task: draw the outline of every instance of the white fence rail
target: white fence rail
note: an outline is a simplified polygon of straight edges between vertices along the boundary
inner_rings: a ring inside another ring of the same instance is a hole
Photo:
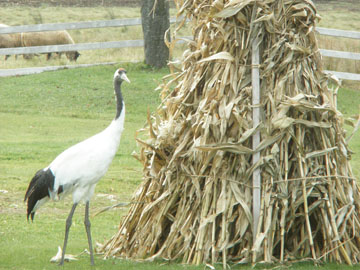
[[[316,30],[319,34],[329,36],[346,38],[357,39],[360,41],[360,32],[342,30],[317,27]],[[321,56],[329,57],[356,60],[360,60],[360,53],[347,52],[341,51],[332,50],[320,49]],[[340,79],[360,81],[360,74],[344,72],[325,70],[326,73],[334,75]]]
[[[360,39],[360,32],[343,30],[327,28],[319,27],[317,27],[316,30],[319,34],[324,35],[339,37],[349,38],[356,39]]]
[[[18,26],[0,27],[0,34],[26,32],[50,31],[65,30],[83,29],[94,28],[117,27],[128,26],[132,26],[141,25],[141,18],[130,18],[128,19],[115,19],[111,20],[89,21],[78,22],[66,23],[52,23],[46,24],[26,25]],[[176,23],[176,18],[170,18],[170,23]]]
[[[347,59],[356,60],[360,60],[360,53],[356,53],[340,51],[332,50],[320,49],[320,52],[322,56],[332,57],[337,58]]]
[[[132,18],[130,19],[120,19],[112,20],[92,21],[82,22],[42,24],[5,27],[0,27],[0,34],[16,33],[23,32],[51,31],[60,30],[69,30],[94,28],[117,27],[132,26],[141,25],[141,18]],[[144,40],[125,40],[123,41],[96,42],[94,43],[83,43],[63,45],[42,46],[30,47],[6,48],[0,49],[0,55],[34,54],[41,53],[46,53],[64,51],[106,49],[114,48],[137,47],[144,47]],[[324,35],[356,39],[360,39],[360,32],[332,29],[317,27],[316,30],[319,34]],[[322,56],[356,60],[360,60],[360,53],[355,53],[331,50],[319,49]],[[325,70],[325,72],[332,74],[341,79],[352,80],[356,80],[360,81],[360,74],[332,71]],[[170,22],[172,23],[176,22],[176,18],[171,18]],[[2,72],[0,69],[0,77]]]
[[[57,52],[83,50],[108,49],[113,48],[138,47],[144,46],[144,40],[126,40],[124,41],[114,41],[104,42],[84,43],[61,45],[42,46],[26,47],[11,48],[5,49],[0,49],[0,55],[8,55],[29,54]]]
[[[28,25],[16,26],[4,27],[0,28],[0,34],[26,32],[50,31],[82,29],[93,28],[115,27],[141,25],[141,18],[134,18],[132,19],[117,19],[113,20],[91,21],[78,22],[66,23],[56,23],[44,24]]]

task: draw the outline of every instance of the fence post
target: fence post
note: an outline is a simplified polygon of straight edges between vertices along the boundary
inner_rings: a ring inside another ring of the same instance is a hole
[[[259,108],[260,100],[260,89],[259,66],[259,48],[258,44],[259,42],[258,38],[254,38],[252,45],[252,107],[253,127],[257,126],[260,122],[260,106]],[[259,221],[260,209],[261,181],[260,168],[256,168],[253,173],[252,181],[253,181],[253,219],[253,246],[256,240],[256,236],[258,229],[258,223]],[[252,138],[252,147],[254,151],[260,143],[260,131],[257,131]],[[252,157],[252,165],[256,164],[260,159],[260,152],[255,152]]]

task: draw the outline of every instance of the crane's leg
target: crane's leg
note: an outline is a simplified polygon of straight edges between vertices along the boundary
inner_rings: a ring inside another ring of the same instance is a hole
[[[89,218],[89,201],[86,202],[85,211],[85,218],[84,222],[86,230],[88,240],[90,255],[91,265],[95,265],[94,264],[93,247],[92,244],[91,229],[90,231],[91,224]]]
[[[66,221],[66,227],[65,234],[64,243],[62,251],[62,255],[61,259],[59,263],[59,265],[63,265],[64,263],[65,254],[68,238],[69,232],[72,222],[72,218],[74,213],[77,206],[77,203],[74,203]]]

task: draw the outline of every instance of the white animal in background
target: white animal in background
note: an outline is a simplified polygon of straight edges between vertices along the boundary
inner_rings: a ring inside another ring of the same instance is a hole
[[[39,208],[42,205],[50,199],[56,200],[61,199],[68,194],[72,193],[73,205],[66,221],[66,226],[64,242],[61,259],[59,264],[63,266],[69,231],[72,221],[72,217],[77,206],[80,201],[85,201],[85,218],[84,222],[87,234],[90,253],[91,264],[94,264],[92,241],[91,237],[89,215],[89,202],[94,192],[96,184],[105,174],[117,151],[124,126],[125,114],[125,106],[121,91],[121,85],[123,81],[130,82],[126,75],[126,71],[121,68],[115,71],[113,80],[117,103],[117,107],[115,119],[111,123],[105,130],[69,148],[56,157],[49,166],[38,171],[32,179],[26,192],[24,201],[27,201],[27,219],[33,220],[35,213]]]
[[[21,40],[21,33],[12,33],[10,34],[0,34],[0,48],[9,48],[22,47]],[[0,24],[0,27],[9,27],[8,25],[4,24]],[[6,61],[10,56],[11,55],[6,55],[5,58]]]
[[[57,45],[71,44],[75,44],[74,40],[66,30],[60,31],[38,32],[31,32],[21,33],[21,43],[22,47],[40,46]],[[69,51],[65,53],[68,59],[75,62],[80,55],[78,51]],[[49,60],[51,56],[51,53],[47,53],[47,60]],[[59,52],[59,57],[62,54]]]

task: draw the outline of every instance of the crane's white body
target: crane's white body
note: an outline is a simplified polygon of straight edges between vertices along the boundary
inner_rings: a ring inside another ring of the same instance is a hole
[[[52,199],[56,200],[59,186],[63,186],[63,193],[60,193],[60,198],[72,192],[73,202],[77,203],[82,200],[89,201],[93,194],[95,186],[100,179],[105,175],[117,151],[120,141],[121,134],[124,128],[125,107],[123,111],[118,119],[112,121],[110,125],[106,129],[99,133],[69,148],[63,152],[50,164],[49,168],[55,176],[54,188],[50,194]]]
[[[119,147],[121,135],[124,129],[125,113],[125,106],[123,103],[123,111],[119,118],[112,121],[110,125],[103,131],[67,149],[55,158],[49,166],[43,169],[45,171],[50,169],[55,178],[53,190],[49,190],[50,197],[45,197],[37,202],[33,210],[34,212],[50,199],[57,201],[72,193],[73,204],[82,201],[86,202],[90,200],[94,192],[97,183],[106,173]],[[58,192],[60,185],[64,189],[59,195]]]

